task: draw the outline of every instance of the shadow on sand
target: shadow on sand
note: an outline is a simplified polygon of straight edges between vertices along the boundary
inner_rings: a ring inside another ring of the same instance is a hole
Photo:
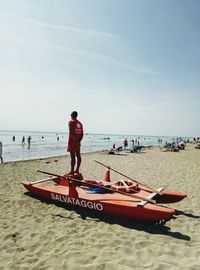
[[[89,221],[102,222],[102,221],[109,224],[117,224],[123,227],[140,231],[143,231],[152,234],[169,236],[170,237],[176,238],[181,240],[190,241],[190,236],[182,234],[183,233],[177,232],[172,232],[170,227],[166,226],[165,223],[164,223],[142,222],[124,219],[115,217],[107,216],[98,212],[95,212],[87,209],[83,209],[76,206],[64,205],[62,203],[56,202],[54,204],[67,210],[76,212],[79,216],[80,219]],[[42,202],[44,202],[48,204],[52,204],[52,202],[47,200],[44,200],[44,198],[40,198],[28,192],[23,193],[30,197],[39,199]],[[77,219],[77,217],[70,217],[58,214],[52,216],[56,217],[74,220],[72,219]],[[181,215],[185,212],[178,211],[177,209],[177,215]],[[188,216],[188,213],[184,215]],[[176,217],[172,218],[176,220]],[[196,217],[194,218],[198,218],[200,217]]]
[[[189,213],[183,212],[185,211],[177,210],[176,208],[176,214],[177,216],[182,215],[186,216],[190,218],[199,219],[200,217],[200,216],[194,215]]]

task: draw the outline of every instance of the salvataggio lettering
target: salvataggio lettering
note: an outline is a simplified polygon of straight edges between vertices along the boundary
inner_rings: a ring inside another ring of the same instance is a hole
[[[103,210],[103,205],[101,203],[97,203],[90,201],[88,201],[76,198],[71,198],[67,196],[63,195],[55,194],[56,193],[51,193],[51,199],[68,204],[79,206],[87,208],[96,210],[101,211]]]

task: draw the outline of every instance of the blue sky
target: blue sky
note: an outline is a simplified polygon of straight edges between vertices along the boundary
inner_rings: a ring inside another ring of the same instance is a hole
[[[0,117],[1,129],[53,131],[66,131],[70,113],[74,110],[79,111],[79,119],[83,122],[85,132],[100,133],[187,136],[200,136],[199,116],[200,80],[200,0],[194,0],[64,0],[0,0],[0,86],[1,102]]]

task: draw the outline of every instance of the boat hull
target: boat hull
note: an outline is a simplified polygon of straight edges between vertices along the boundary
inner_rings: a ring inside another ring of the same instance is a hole
[[[161,193],[161,195],[157,194],[154,198],[156,201],[156,203],[163,203],[161,204],[168,203],[175,203],[180,201],[187,197],[187,195],[188,194],[175,192],[164,190]]]

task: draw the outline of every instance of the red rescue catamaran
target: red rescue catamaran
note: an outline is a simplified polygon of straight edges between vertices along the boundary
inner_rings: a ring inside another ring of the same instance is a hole
[[[110,182],[110,166],[109,169],[106,173],[105,179],[100,181],[92,180],[83,180],[81,174],[74,175],[73,177],[68,176],[63,176],[51,173],[40,171],[41,172],[50,175],[51,177],[33,182],[23,181],[22,183],[29,192],[43,199],[66,206],[71,206],[84,208],[110,216],[114,216],[122,218],[144,221],[158,222],[170,220],[175,214],[175,210],[156,204],[159,203],[171,203],[179,201],[186,197],[187,195],[183,193],[169,192],[163,188],[155,189],[141,184],[137,181],[130,180],[121,180],[114,182]],[[45,183],[48,181],[52,181],[55,183]]]

